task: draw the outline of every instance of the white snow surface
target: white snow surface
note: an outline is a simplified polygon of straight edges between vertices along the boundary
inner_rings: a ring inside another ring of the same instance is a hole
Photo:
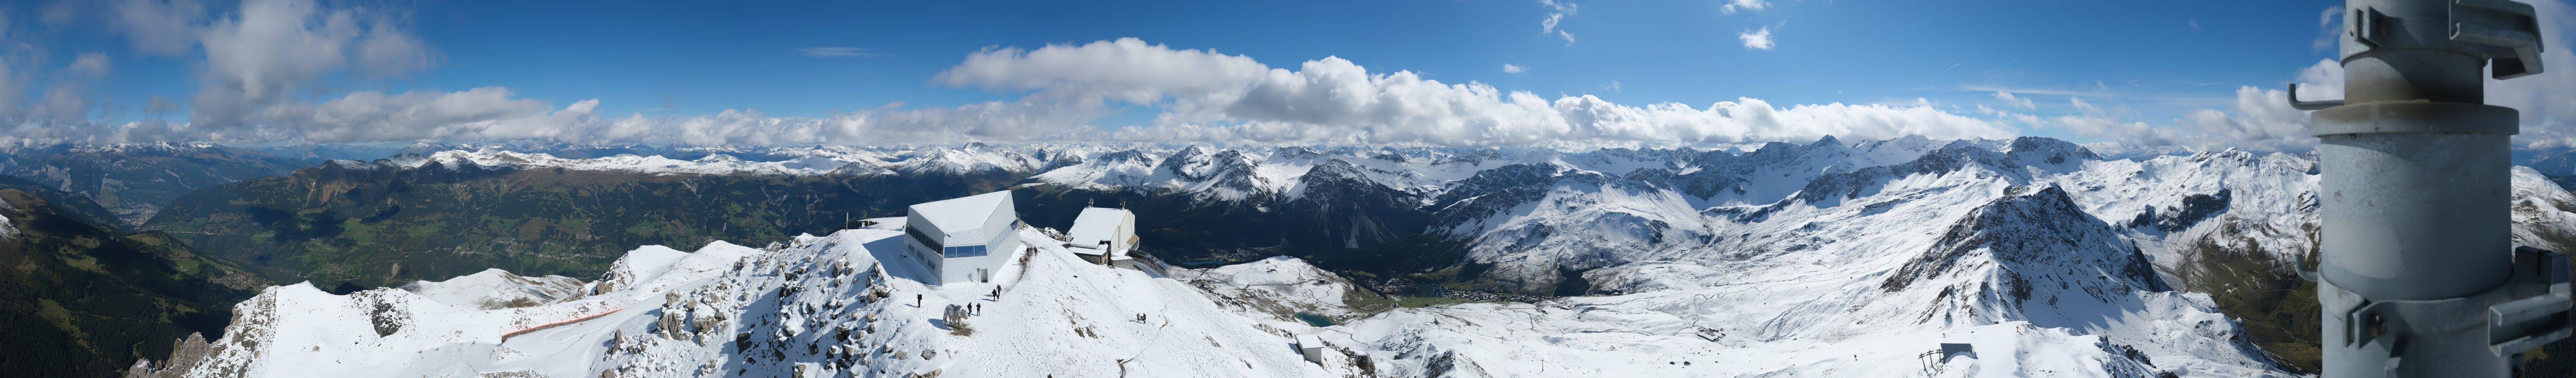
[[[438,151],[427,155],[407,155],[391,158],[385,161],[396,168],[417,169],[432,165],[453,169],[469,165],[517,168],[521,169],[558,168],[570,170],[624,172],[656,174],[743,175],[817,175],[830,172],[852,163],[825,156],[812,156],[790,160],[769,162],[752,162],[722,154],[716,154],[694,160],[680,160],[657,156],[620,155],[608,157],[581,159],[560,158],[549,154],[516,152],[487,147],[483,149]],[[343,167],[370,168],[372,164],[348,161],[338,161]]]
[[[481,272],[444,281],[416,281],[399,288],[447,305],[487,308],[495,308],[517,305],[533,305],[551,303],[578,296],[583,285],[580,280],[561,276],[527,277],[515,275],[500,269],[488,269]]]
[[[0,216],[0,239],[8,239],[15,238],[21,233],[14,225],[14,221],[4,216]],[[0,210],[14,210],[15,206],[4,200],[0,200]]]
[[[1267,315],[1272,320],[1293,321],[1293,313],[1308,312],[1333,318],[1343,318],[1360,315],[1346,302],[1356,289],[1351,283],[1339,276],[1292,257],[1276,256],[1251,262],[1204,269],[1171,269],[1172,279],[1184,281],[1212,295],[1219,304],[1231,310],[1250,315]]]
[[[830,376],[903,376],[935,372],[947,377],[1336,377],[1354,374],[1346,358],[1337,354],[1324,365],[1305,362],[1291,346],[1293,333],[1221,308],[1191,286],[1142,272],[1083,263],[1033,229],[1020,233],[1041,251],[1006,266],[993,284],[922,285],[913,279],[928,274],[901,252],[897,231],[848,229],[825,237],[803,236],[790,245],[759,249],[716,243],[691,254],[650,246],[630,252],[597,287],[614,282],[602,293],[534,307],[490,310],[451,305],[406,290],[380,289],[340,296],[321,292],[308,283],[274,287],[245,304],[211,357],[186,366],[152,368],[185,376],[303,377],[308,376],[466,377],[481,376],[595,377],[610,369],[621,377],[789,376],[800,364]],[[978,305],[981,315],[965,318],[972,335],[957,335],[941,316],[951,305]],[[608,315],[502,339],[503,333],[618,309]],[[380,324],[399,324],[399,329],[382,334]]]
[[[1589,152],[1345,147],[1218,148],[1123,145],[918,146],[769,152],[847,164],[821,171],[862,174],[1019,172],[1042,184],[1113,190],[1166,191],[1218,201],[1297,198],[1306,171],[1335,158],[1359,167],[1367,179],[1433,206],[1459,193],[1435,226],[1469,244],[1468,258],[1493,267],[1486,276],[1529,279],[1540,288],[1570,270],[1590,282],[1585,294],[1536,303],[1474,303],[1372,312],[1349,307],[1350,282],[1290,257],[1208,269],[1171,269],[1171,278],[1077,262],[1038,232],[1023,233],[1042,253],[997,275],[1003,298],[986,297],[993,285],[922,286],[906,278],[928,274],[902,255],[896,230],[847,230],[770,251],[729,246],[691,254],[658,247],[638,248],[582,293],[602,293],[525,309],[481,310],[407,292],[376,290],[330,300],[307,286],[281,286],[246,305],[222,345],[260,339],[261,359],[237,353],[208,366],[362,360],[376,368],[450,373],[523,371],[558,377],[589,377],[614,368],[623,376],[786,375],[798,361],[862,377],[940,371],[946,376],[1186,376],[1343,376],[1356,374],[1351,355],[1367,357],[1378,376],[1524,377],[1585,376],[2013,376],[2144,377],[2170,371],[2182,376],[2290,377],[2267,363],[2205,294],[2173,291],[2176,267],[2212,246],[2291,257],[2311,251],[2318,185],[2314,156],[2228,150],[2124,160],[2084,158],[2067,144],[1903,139],[1855,143],[1776,144],[1723,161],[1704,160],[1697,151],[1607,149]],[[510,339],[418,336],[411,328],[378,338],[359,307],[398,302],[409,312],[492,324],[421,325],[423,331],[498,333],[506,316],[478,314],[598,304],[599,298],[647,298],[625,312]],[[2576,197],[2525,167],[2513,176],[2517,243],[2561,250],[2576,236]],[[986,304],[985,315],[969,318],[974,336],[950,335],[936,310],[951,304]],[[1336,347],[1323,365],[1304,363],[1289,347],[1291,334],[1318,334]],[[1741,173],[1699,196],[1652,174]],[[318,352],[272,345],[307,328],[334,330]],[[1944,341],[1976,344],[1977,357],[1927,362],[1922,354]],[[1522,191],[1492,191],[1485,177],[1523,168]],[[278,317],[275,302],[355,316]],[[1313,311],[1345,324],[1310,328],[1285,314]],[[669,166],[598,162],[594,166],[651,171]],[[548,334],[570,346],[539,346],[523,340]],[[887,300],[861,300],[873,287],[890,293]],[[843,339],[838,328],[878,327]],[[356,352],[360,344],[397,352]],[[884,279],[867,272],[882,261]]]

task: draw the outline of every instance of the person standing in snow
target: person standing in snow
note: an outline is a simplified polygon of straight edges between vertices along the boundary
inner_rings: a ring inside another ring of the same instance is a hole
[[[922,299],[923,298],[921,294],[916,294],[916,307],[921,307]]]

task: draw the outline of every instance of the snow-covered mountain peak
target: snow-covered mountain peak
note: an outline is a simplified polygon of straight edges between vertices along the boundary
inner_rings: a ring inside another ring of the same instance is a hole
[[[813,157],[779,161],[754,162],[723,154],[713,154],[694,160],[681,160],[657,156],[639,156],[628,154],[607,157],[574,159],[557,157],[547,153],[524,153],[493,147],[486,147],[476,150],[448,150],[422,154],[406,154],[367,163],[343,160],[330,161],[330,165],[346,169],[374,169],[378,168],[421,169],[432,167],[449,170],[463,170],[501,168],[512,169],[555,169],[663,174],[738,175],[817,175],[835,171],[850,163],[819,157]]]
[[[582,291],[583,282],[577,279],[559,276],[529,277],[516,275],[500,269],[488,269],[481,272],[444,281],[416,281],[398,288],[448,305],[492,309],[512,307],[528,307],[558,302],[587,294]]]

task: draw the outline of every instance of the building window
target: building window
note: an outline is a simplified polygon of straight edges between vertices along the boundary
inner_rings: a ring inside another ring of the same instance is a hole
[[[927,247],[932,251],[941,251],[943,247],[940,242],[931,238],[920,231],[916,228],[906,227],[906,233],[916,241]]]
[[[983,245],[972,245],[970,246],[956,246],[948,247],[943,251],[943,255],[948,258],[977,257],[987,256],[987,246]]]

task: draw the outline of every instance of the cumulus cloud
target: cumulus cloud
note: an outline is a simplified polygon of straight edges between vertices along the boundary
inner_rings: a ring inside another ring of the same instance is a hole
[[[1728,0],[1725,4],[1720,7],[1721,13],[1732,14],[1739,10],[1754,11],[1759,11],[1770,5],[1765,0]]]
[[[977,51],[932,79],[934,83],[1022,94],[1019,99],[923,108],[886,107],[817,117],[773,117],[748,108],[695,116],[604,115],[599,100],[583,100],[559,107],[494,86],[457,91],[355,92],[306,102],[285,94],[333,72],[329,67],[367,58],[356,52],[372,30],[358,14],[294,8],[299,2],[267,3],[219,21],[205,39],[208,51],[282,51],[299,45],[321,49],[263,57],[209,57],[206,82],[221,84],[198,97],[189,122],[142,121],[90,127],[29,129],[21,122],[0,143],[193,140],[226,142],[481,141],[547,141],[712,145],[735,144],[843,144],[1058,140],[1411,144],[1461,146],[1534,145],[1573,147],[1620,145],[1735,145],[1779,141],[1809,141],[1824,136],[1876,139],[1918,134],[1936,138],[2000,138],[2015,135],[2014,129],[1988,120],[1948,113],[1924,103],[1897,105],[1777,105],[1751,97],[1699,106],[1676,103],[1621,104],[1590,95],[1549,98],[1475,82],[1443,83],[1410,71],[1374,72],[1345,59],[1326,57],[1278,69],[1242,56],[1156,45],[1133,39]],[[1104,130],[1095,123],[1119,111],[1119,102],[1157,110],[1150,123]],[[25,69],[0,59],[0,87],[24,88]],[[233,124],[201,121],[217,110],[236,110]],[[147,112],[175,111],[177,104],[156,97]],[[20,104],[22,92],[0,90],[0,104]],[[237,102],[204,107],[209,99]]]
[[[1503,64],[1502,70],[1507,73],[1519,73],[1526,72],[1529,68],[1511,64]]]
[[[1267,67],[1244,57],[1197,50],[1180,50],[1126,39],[1077,45],[1054,45],[1024,52],[1009,49],[981,52],[938,79],[950,85],[1030,91],[1030,99],[1100,99],[1163,105],[1153,124],[1119,128],[1112,136],[1120,140],[1345,143],[1415,143],[1457,146],[1654,142],[1717,144],[1810,140],[1826,135],[1866,138],[1924,135],[1939,138],[2006,137],[2013,131],[1979,119],[1947,113],[1927,105],[1802,105],[1783,108],[1750,98],[1698,107],[1675,103],[1628,106],[1587,95],[1548,99],[1529,92],[1506,91],[1481,83],[1443,83],[1410,71],[1375,73],[1337,56],[1304,62],[1295,70]]]
[[[239,12],[219,18],[204,28],[199,38],[206,57],[199,92],[192,101],[191,124],[195,127],[231,127],[257,121],[249,118],[261,108],[289,101],[290,91],[318,86],[326,77],[343,72],[354,60],[363,74],[398,75],[429,67],[434,55],[415,37],[393,25],[390,18],[349,9],[325,9],[310,0],[250,0],[242,3]]]
[[[1037,90],[1042,97],[1095,101],[1106,98],[1142,104],[1166,97],[1186,97],[1199,96],[1236,86],[1266,74],[1268,67],[1246,57],[1199,50],[1176,50],[1130,37],[1111,41],[1100,41],[1079,45],[1050,45],[1034,50],[1023,50],[1016,48],[986,49],[969,55],[964,62],[937,75],[933,80],[943,84],[1010,91]]]
[[[1738,36],[1744,46],[1749,49],[1772,50],[1775,46],[1775,42],[1772,37],[1770,29],[1766,26],[1756,30],[1741,32]]]
[[[881,54],[870,52],[866,48],[854,47],[809,47],[797,49],[799,52],[807,56],[822,57],[871,57],[880,56]]]

